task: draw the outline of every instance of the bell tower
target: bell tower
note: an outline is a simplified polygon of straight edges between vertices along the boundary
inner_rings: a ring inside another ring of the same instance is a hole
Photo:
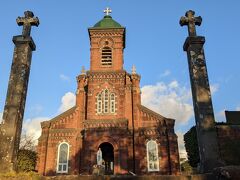
[[[90,62],[90,71],[100,72],[105,71],[103,72],[110,71],[122,71],[123,69],[123,51],[125,47],[125,27],[123,27],[118,23],[112,19],[110,15],[111,11],[108,7],[104,11],[105,15],[104,18],[97,23],[92,27],[88,29],[90,38],[90,44],[91,48],[90,49],[91,53]]]

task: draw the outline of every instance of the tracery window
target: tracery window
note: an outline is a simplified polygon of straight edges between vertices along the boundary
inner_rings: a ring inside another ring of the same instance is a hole
[[[114,93],[110,93],[108,89],[106,89],[104,90],[97,95],[97,113],[100,114],[106,114],[110,113],[112,114],[116,112],[116,97]]]
[[[58,152],[57,167],[57,173],[67,173],[68,171],[68,167],[69,151],[69,144],[68,144],[64,142],[65,143],[61,143],[58,147]]]
[[[107,66],[111,66],[112,64],[112,49],[108,47],[103,47],[102,49],[102,53],[101,64],[105,66],[106,65]]]
[[[158,150],[158,146],[156,141],[152,140],[150,140],[149,142],[148,140],[146,147],[147,145],[147,159],[148,171],[151,172],[155,171],[159,171],[159,165]]]

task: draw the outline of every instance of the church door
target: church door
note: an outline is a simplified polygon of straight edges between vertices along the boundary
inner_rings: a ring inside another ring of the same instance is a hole
[[[105,174],[107,175],[115,173],[114,172],[114,149],[112,145],[113,144],[107,143],[109,142],[105,142],[103,143],[98,147],[101,149],[102,153],[102,160],[103,158],[102,164],[105,170]]]

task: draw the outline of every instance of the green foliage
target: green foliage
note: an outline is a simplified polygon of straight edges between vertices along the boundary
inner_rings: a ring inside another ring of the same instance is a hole
[[[198,147],[197,137],[196,126],[193,126],[188,132],[184,134],[184,140],[186,151],[188,156],[189,164],[193,167],[197,167],[197,166],[200,161]]]
[[[189,163],[189,161],[185,161],[181,163],[181,172],[185,174],[192,174],[193,172],[193,170]]]
[[[19,172],[25,172],[34,171],[36,165],[37,157],[37,153],[35,151],[24,149],[20,149],[18,155],[18,160],[17,167]]]

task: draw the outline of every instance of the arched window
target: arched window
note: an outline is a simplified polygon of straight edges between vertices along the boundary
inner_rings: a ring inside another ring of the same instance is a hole
[[[97,113],[102,113],[102,95],[100,92],[97,97]]]
[[[96,105],[97,109],[96,110],[97,114],[106,114],[115,113],[116,111],[116,97],[114,93],[110,93],[108,89],[105,89],[96,96],[96,101],[97,107]]]
[[[111,113],[115,113],[115,95],[112,93],[110,96],[110,111]]]
[[[150,140],[149,142],[148,140],[146,147],[147,145],[147,159],[148,171],[151,172],[155,171],[159,171],[159,165],[158,150],[158,146],[156,142],[157,141]]]
[[[109,111],[108,112],[109,104],[109,93],[107,89],[105,89],[104,92],[104,113],[108,113]]]
[[[58,152],[57,167],[57,173],[67,173],[68,171],[68,167],[69,151],[69,144],[65,143],[61,143],[58,147]]]
[[[101,64],[105,66],[106,65],[107,66],[111,66],[112,64],[112,49],[108,47],[103,47],[102,49],[102,53]]]

